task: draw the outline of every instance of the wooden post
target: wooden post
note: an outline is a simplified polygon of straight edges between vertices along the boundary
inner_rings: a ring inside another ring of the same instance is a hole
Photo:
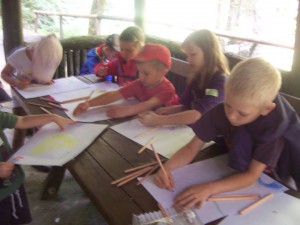
[[[2,13],[3,35],[3,40],[5,55],[6,56],[14,49],[18,46],[22,45],[23,43],[22,21],[21,18],[22,18],[21,13],[21,0],[2,0],[1,3],[2,9]]]
[[[135,24],[141,28],[143,30],[145,30],[145,22],[144,18],[145,6],[145,0],[136,0],[134,1],[135,13]]]
[[[63,18],[60,14],[59,18],[60,28],[60,39],[63,39],[64,38],[63,29]]]
[[[34,30],[36,34],[38,30],[38,18],[39,20],[38,16],[39,17],[38,13],[35,13],[35,23]]]

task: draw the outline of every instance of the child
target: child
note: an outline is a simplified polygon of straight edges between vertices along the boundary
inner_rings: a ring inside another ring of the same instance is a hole
[[[56,69],[61,61],[62,57],[62,47],[59,41],[54,34],[50,34],[39,41],[36,45],[24,47],[18,49],[11,54],[7,59],[7,63],[1,73],[2,79],[11,85],[20,89],[24,89],[28,87],[31,82],[42,84],[51,84]]]
[[[252,58],[244,61],[236,65],[225,84],[225,101],[211,110],[195,123],[194,130],[196,135],[191,142],[178,151],[170,160],[166,162],[165,167],[169,174],[169,178],[167,180],[160,170],[155,178],[155,182],[159,187],[172,189],[173,181],[170,172],[175,169],[191,162],[195,157],[205,142],[212,140],[217,136],[222,135],[231,148],[229,154],[229,165],[241,172],[226,178],[202,184],[199,184],[189,188],[175,198],[175,205],[180,208],[190,208],[195,205],[200,207],[209,196],[219,193],[240,189],[252,185],[266,168],[271,171],[274,176],[279,179],[287,185],[293,184],[288,181],[294,180],[299,188],[300,186],[300,175],[299,171],[300,159],[300,144],[299,140],[300,128],[300,121],[296,113],[284,97],[278,93],[281,85],[281,75],[272,65],[260,58]]]
[[[119,36],[116,34],[112,34],[107,37],[105,43],[103,43],[97,47],[93,48],[88,51],[87,58],[80,70],[80,75],[90,74],[94,74],[94,70],[95,66],[99,63],[106,63],[115,59],[116,57],[117,52],[119,52]]]
[[[66,124],[71,124],[75,121],[55,115],[38,115],[30,116],[18,117],[13,114],[8,113],[4,112],[0,112],[0,135],[2,142],[0,149],[0,219],[0,224],[25,224],[31,222],[31,217],[28,203],[24,188],[22,183],[24,179],[24,173],[19,165],[15,165],[10,162],[5,162],[13,153],[4,134],[3,130],[6,128],[14,128],[25,129],[43,125],[51,122],[55,122],[62,130]]]
[[[140,114],[139,119],[142,123],[149,126],[160,125],[183,125],[192,124],[198,120],[203,114],[224,100],[224,83],[229,71],[226,58],[223,53],[217,37],[209,30],[200,30],[192,33],[186,38],[182,45],[183,50],[187,56],[187,60],[191,67],[194,76],[185,89],[181,99],[181,103],[182,104],[168,107],[164,107],[157,109],[155,113]]]
[[[116,59],[110,62],[106,63],[100,63],[94,68],[94,73],[101,78],[105,78],[107,75],[111,75],[114,77],[114,81],[120,85],[124,85],[133,81],[138,78],[137,70],[135,62],[132,60],[139,52],[144,45],[145,39],[143,32],[139,27],[133,26],[134,27],[129,27],[124,30],[121,34],[119,38],[120,44],[120,53],[116,54]]]
[[[107,111],[107,115],[113,118],[119,118],[133,115],[156,108],[162,105],[178,104],[178,96],[176,95],[174,86],[165,77],[171,65],[171,58],[170,51],[164,46],[156,44],[147,44],[138,55],[134,59],[137,64],[137,67],[139,71],[139,79],[136,80],[115,91],[108,92],[102,95],[83,103],[79,104],[75,109],[73,113],[76,117],[80,113],[87,110],[90,106],[96,106],[108,104],[123,98],[127,99],[134,97],[141,102],[137,104],[129,106],[113,106]]]

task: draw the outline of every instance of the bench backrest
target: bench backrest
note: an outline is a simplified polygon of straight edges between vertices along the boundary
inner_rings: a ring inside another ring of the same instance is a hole
[[[295,97],[287,94],[281,93],[287,100],[295,110],[297,113],[300,118],[300,98]]]

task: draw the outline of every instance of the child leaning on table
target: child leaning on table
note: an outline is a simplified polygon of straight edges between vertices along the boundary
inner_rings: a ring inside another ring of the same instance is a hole
[[[300,130],[300,121],[295,111],[283,96],[278,92],[281,85],[281,74],[272,65],[260,58],[252,58],[244,61],[236,65],[225,84],[225,101],[214,108],[197,121],[193,129],[196,135],[187,145],[182,148],[169,160],[165,164],[165,168],[168,172],[168,180],[160,170],[155,177],[155,182],[159,187],[172,189],[174,184],[172,178],[171,171],[190,163],[195,157],[202,145],[220,135],[224,137],[226,143],[231,147],[229,153],[229,165],[241,172],[225,178],[202,184],[199,184],[188,188],[177,196],[174,201],[176,206],[180,208],[190,208],[196,205],[199,208],[208,197],[215,194],[244,188],[253,184],[265,169],[271,171],[272,175],[287,185],[291,187],[294,181],[299,189],[300,185],[300,175],[299,171],[300,159],[300,144],[299,140]]]
[[[106,63],[100,63],[96,65],[94,69],[94,73],[101,78],[105,78],[107,75],[111,75],[114,77],[114,81],[120,85],[124,85],[133,81],[138,78],[138,73],[135,61],[133,59],[139,52],[145,43],[145,37],[143,32],[140,28],[135,26],[132,26],[127,28],[120,34],[119,38],[120,52],[116,54],[116,59]]]
[[[10,113],[4,112],[0,112],[0,136],[2,145],[0,147],[0,217],[0,224],[25,224],[31,221],[30,211],[26,195],[23,184],[24,178],[24,173],[20,166],[6,161],[14,153],[7,140],[3,131],[6,128],[14,128],[25,129],[43,125],[54,121],[62,130],[65,125],[74,123],[74,121],[53,114],[49,115],[36,115],[20,117]]]
[[[52,84],[52,79],[57,68],[61,61],[63,52],[62,47],[59,41],[54,34],[51,34],[45,37],[44,37],[37,43],[31,46],[22,47],[13,52],[10,56],[7,57],[7,63],[1,73],[2,79],[12,86],[16,87],[20,89],[25,89],[33,82],[40,84]]]
[[[193,74],[184,91],[179,105],[158,108],[155,113],[140,114],[139,119],[142,123],[149,126],[162,125],[183,125],[192,124],[198,120],[202,115],[224,100],[224,84],[229,71],[226,58],[219,43],[218,39],[215,34],[208,30],[204,29],[193,32],[186,38],[182,44],[183,51],[184,51]]]
[[[94,69],[97,64],[102,63],[106,63],[115,59],[116,55],[119,51],[119,35],[115,34],[111,34],[106,38],[105,42],[99,45],[98,47],[90,49],[87,54],[87,58],[80,70],[80,75],[93,74],[94,74]]]
[[[79,104],[75,109],[73,113],[76,116],[86,110],[90,107],[109,104],[123,98],[128,99],[134,97],[141,103],[129,106],[113,106],[106,112],[109,117],[116,118],[124,117],[138,114],[139,113],[151,110],[163,105],[167,105],[178,104],[178,98],[173,85],[165,76],[171,65],[171,55],[169,49],[162,45],[156,44],[146,44],[139,54],[134,59],[137,64],[139,75],[138,79],[124,86],[119,90],[107,92],[86,102]]]

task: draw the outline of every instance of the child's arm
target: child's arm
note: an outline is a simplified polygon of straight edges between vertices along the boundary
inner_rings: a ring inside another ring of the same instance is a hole
[[[171,105],[173,106],[159,107],[156,111],[155,109],[155,113],[159,114],[160,115],[166,115],[173,114],[181,112],[185,109],[185,106],[181,105]]]
[[[123,98],[119,90],[115,90],[117,91],[113,91],[107,92],[102,95],[96,97],[86,102],[81,103],[77,106],[73,112],[73,115],[76,116],[85,111],[90,107],[104,105],[114,102]]]
[[[6,64],[4,68],[1,73],[1,76],[4,81],[11,85],[16,87],[20,89],[24,89],[28,87],[30,85],[31,81],[28,79],[20,79],[14,76],[13,77],[14,68],[10,64]]]
[[[15,165],[14,163],[8,162],[0,162],[0,179],[2,179],[10,177],[14,169]]]
[[[164,165],[165,170],[167,171],[168,175],[172,177],[171,172],[173,170],[177,168],[179,168],[190,163],[196,156],[201,148],[204,144],[205,143],[196,136],[194,136],[194,137],[188,144],[183,147],[172,156]],[[168,189],[172,189],[174,188],[172,184],[172,179],[166,178],[162,171],[160,170],[155,176],[154,182],[158,187]]]
[[[199,120],[201,116],[200,112],[196,110],[188,110],[181,112],[177,113],[168,115],[160,115],[153,113],[143,113],[139,114],[139,121],[145,125],[149,126],[166,125],[183,125],[192,124]]]
[[[196,185],[189,188],[180,194],[175,198],[175,206],[179,208],[186,209],[191,208],[196,205],[196,206],[201,207],[204,201],[206,201],[208,197],[214,194],[231,191],[236,190],[247,187],[254,183],[259,177],[264,170],[266,165],[262,163],[255,160],[252,160],[248,169],[246,172],[239,173],[223,179],[207,183]]]
[[[161,105],[162,105],[161,101],[155,97],[153,97],[147,101],[138,103],[139,104],[128,106],[113,106],[108,110],[107,111],[107,115],[112,118],[119,118],[134,115],[136,115],[142,112],[148,111]]]
[[[52,114],[51,115],[47,114],[42,114],[44,115],[32,115],[20,117],[18,117],[17,124],[16,122],[15,128],[24,129],[40,126],[44,125],[51,122],[54,122],[63,130],[65,124],[72,124],[76,122],[72,120],[67,118],[62,117],[58,115]]]

